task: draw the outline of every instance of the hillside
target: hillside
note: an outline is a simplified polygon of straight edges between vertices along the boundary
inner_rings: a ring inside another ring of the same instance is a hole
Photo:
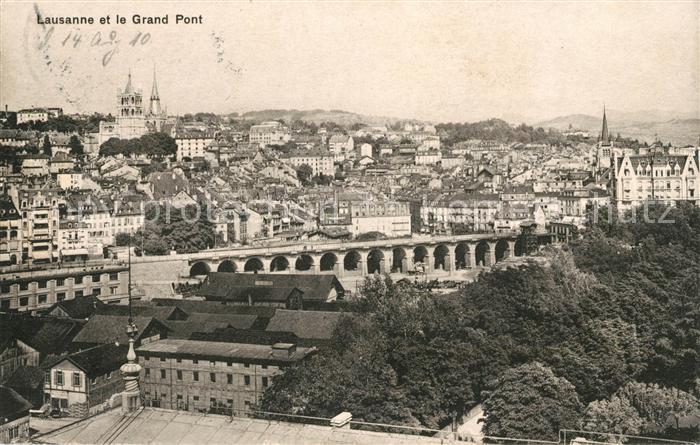
[[[320,109],[308,110],[292,110],[270,109],[268,110],[252,111],[241,114],[242,119],[259,121],[283,119],[286,122],[291,122],[295,120],[300,120],[317,124],[330,121],[344,126],[348,126],[359,123],[370,125],[390,125],[400,121],[412,121],[414,120],[377,116],[371,116],[339,110],[324,110]]]
[[[659,121],[625,120],[615,118],[622,114],[610,112],[608,116],[608,124],[611,134],[615,135],[619,132],[622,136],[649,142],[653,142],[657,137],[664,142],[670,141],[675,145],[682,145],[697,144],[700,133],[700,119],[687,118],[681,119],[677,118]],[[590,131],[592,135],[599,135],[603,118],[580,114],[562,116],[546,121],[535,124],[544,128],[554,128],[560,130],[566,130],[570,124],[574,128]],[[636,114],[632,113],[625,113],[631,116]],[[641,118],[638,112],[636,117]]]

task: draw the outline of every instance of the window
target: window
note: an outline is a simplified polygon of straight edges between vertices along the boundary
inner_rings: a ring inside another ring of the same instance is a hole
[[[109,277],[110,281],[118,281],[118,273],[110,273]]]
[[[80,298],[84,296],[83,290],[76,290],[74,293],[75,298]]]
[[[176,374],[177,376],[177,380],[182,380],[183,376],[182,372],[181,370],[177,370]]]
[[[244,383],[246,386],[250,385],[250,376],[246,375],[245,377],[244,375]]]
[[[232,362],[230,361],[228,361],[227,364],[227,366],[231,367],[232,366]]]
[[[59,386],[63,386],[63,372],[61,371],[56,371],[54,375],[54,381],[55,385]]]
[[[261,368],[264,369],[268,369],[268,366],[266,365],[261,365]]]
[[[40,280],[38,283],[38,288],[43,289],[47,287],[47,281],[45,280]]]
[[[178,363],[182,363],[182,359],[181,358],[177,358],[176,361]]]
[[[59,292],[56,297],[57,301],[64,301],[66,296],[66,293],[64,292]]]
[[[196,371],[193,372],[193,377],[194,381],[199,381],[199,373]]]
[[[74,277],[74,284],[82,284],[83,282],[83,276],[78,276]]]
[[[177,401],[180,402],[184,399],[183,398],[182,394],[177,394],[176,397]]]
[[[198,402],[199,400],[199,396],[193,396],[193,398],[194,402]]]
[[[45,294],[40,294],[42,295],[38,295],[38,302],[39,304],[43,304],[47,302],[47,295]]]
[[[211,399],[210,397],[210,406],[212,406],[212,407],[216,406],[217,402],[216,398],[212,397]]]
[[[192,360],[193,364],[198,364],[198,360],[196,359],[194,359]]]
[[[74,372],[73,375],[73,382],[72,382],[74,387],[77,387],[81,385],[81,376],[79,372]]]
[[[19,288],[20,286],[20,290],[28,290],[28,283],[24,282],[25,283],[20,283]]]
[[[263,387],[267,387],[268,385],[268,377],[262,377],[262,385]]]
[[[160,360],[160,362],[164,362],[167,360],[163,357],[161,357]]]
[[[244,367],[247,368],[251,367],[250,366],[250,364],[248,363],[244,363]]]
[[[210,381],[212,382],[216,382],[216,374],[214,373],[210,373]]]
[[[229,407],[233,407],[233,399],[227,399],[227,406]]]
[[[146,368],[145,371],[145,377],[148,378],[150,377],[150,368]]]
[[[233,384],[233,375],[231,374],[227,374],[227,384]]]
[[[249,407],[251,402],[248,400],[247,399],[244,403],[246,407]]]
[[[44,380],[46,384],[50,384],[51,380],[51,375],[50,371],[45,371],[45,378]]]
[[[21,297],[19,300],[19,305],[22,306],[27,306],[28,304],[28,297]]]
[[[162,369],[160,372],[161,379],[165,379],[166,377],[166,370]]]
[[[60,278],[56,279],[56,285],[59,286],[64,286],[65,284],[65,279],[63,278]]]

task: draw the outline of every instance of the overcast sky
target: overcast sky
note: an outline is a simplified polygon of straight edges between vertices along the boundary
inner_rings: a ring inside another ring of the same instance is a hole
[[[366,114],[445,121],[468,121],[496,116],[521,116],[534,121],[572,113],[599,114],[604,102],[610,108],[628,111],[659,109],[700,115],[700,2],[630,2],[390,3],[161,3],[121,3],[37,2],[36,7],[45,17],[64,16],[111,16],[112,25],[57,25],[53,27],[38,25],[34,4],[1,1],[0,103],[14,109],[32,106],[62,106],[66,112],[114,112],[116,88],[123,88],[130,68],[134,84],[150,96],[154,63],[157,69],[161,100],[172,115],[198,111],[227,112],[272,108],[339,109]],[[169,25],[114,25],[116,13],[127,17],[130,24],[132,15],[169,16]],[[203,25],[175,25],[175,14],[203,16]],[[107,43],[111,32],[116,31],[117,50],[106,63],[104,57],[114,46]],[[150,34],[145,42],[129,45],[138,32]]]

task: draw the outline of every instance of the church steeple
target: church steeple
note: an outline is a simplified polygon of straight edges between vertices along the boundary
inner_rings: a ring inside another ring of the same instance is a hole
[[[153,74],[153,82],[151,95],[150,100],[150,105],[149,112],[151,116],[160,116],[162,112],[158,90],[157,85],[155,64],[154,63]],[[160,129],[160,124],[156,124],[159,131]]]
[[[131,78],[131,74],[130,69],[128,75],[128,79],[124,92],[124,94],[133,94],[134,92],[132,85]]]
[[[156,70],[155,65],[154,63],[153,78],[153,83],[151,97],[151,101],[155,100],[159,100],[159,96],[157,87],[156,74]]]
[[[601,142],[604,144],[609,144],[609,135],[607,122],[605,106],[604,107],[603,121],[602,125]]]

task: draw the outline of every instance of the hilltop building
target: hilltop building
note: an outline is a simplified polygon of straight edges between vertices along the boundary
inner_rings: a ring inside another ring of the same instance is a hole
[[[137,138],[147,133],[160,131],[166,119],[166,114],[161,104],[157,86],[155,70],[154,70],[153,85],[148,109],[145,108],[142,90],[134,88],[132,84],[131,73],[129,73],[127,83],[123,90],[117,89],[117,98],[116,117],[114,122],[100,121],[98,144],[100,145],[111,138],[128,139]]]

